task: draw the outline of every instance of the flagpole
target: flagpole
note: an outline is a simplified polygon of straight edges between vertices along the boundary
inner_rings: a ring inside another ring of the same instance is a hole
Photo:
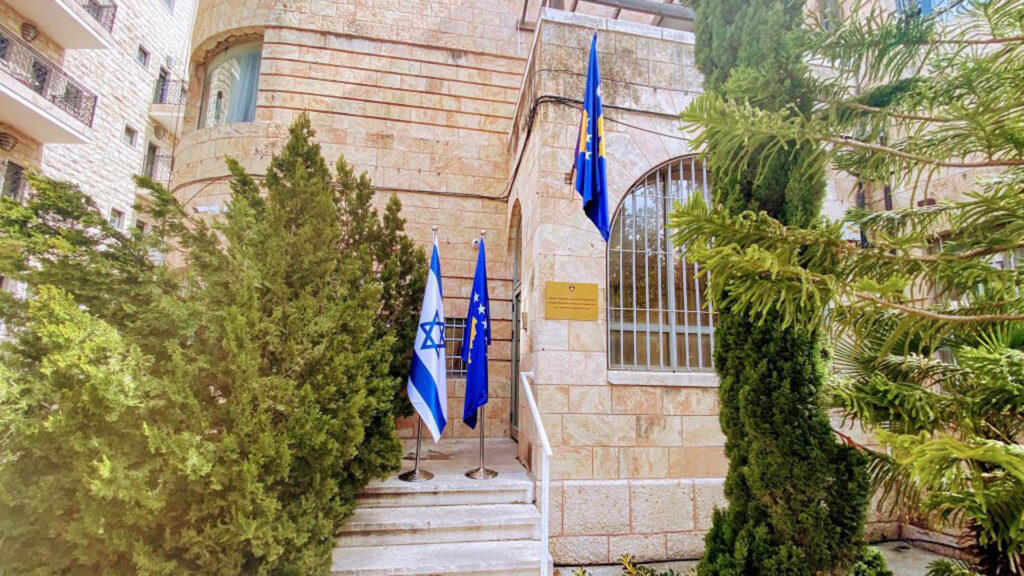
[[[482,480],[494,478],[498,476],[498,472],[485,467],[485,413],[484,406],[480,406],[477,410],[477,424],[479,427],[479,467],[469,471],[464,474],[469,478]],[[485,230],[481,230],[479,242],[484,243],[486,234]]]
[[[422,417],[418,415],[417,422],[417,429],[415,455],[415,461],[413,470],[401,474],[397,477],[402,481],[411,482],[422,482],[430,480],[435,476],[429,471],[420,469],[420,458],[422,435]],[[436,246],[437,242],[437,226],[432,226],[433,238],[433,245]]]
[[[426,470],[421,470],[419,466],[420,462],[420,456],[422,433],[422,418],[418,417],[417,422],[417,431],[414,469],[399,475],[400,480],[408,482],[421,482],[431,480],[434,474]]]

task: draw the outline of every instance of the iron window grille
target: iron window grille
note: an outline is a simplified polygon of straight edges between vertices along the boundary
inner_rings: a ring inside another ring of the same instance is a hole
[[[156,148],[149,147],[144,158],[141,174],[155,181],[165,185],[169,184],[173,170],[173,163],[174,159],[172,155],[159,154]]]
[[[446,318],[445,323],[445,331],[446,371],[448,377],[457,378],[465,378],[467,373],[466,366],[462,359],[461,354],[462,345],[465,327],[465,318]]]
[[[173,169],[173,164],[174,158],[170,155],[158,155],[153,158],[153,162],[148,166],[146,175],[150,178],[165,185],[170,182]]]
[[[180,80],[172,80],[164,78],[158,78],[154,90],[153,103],[158,104],[171,104],[176,105],[185,103],[187,99],[187,87],[184,81]]]
[[[687,261],[685,247],[674,246],[668,219],[675,203],[687,201],[693,194],[701,194],[707,202],[711,201],[707,170],[695,156],[684,156],[670,161],[656,168],[640,179],[624,197],[613,217],[608,248],[608,361],[610,369],[644,371],[672,371],[676,372],[709,371],[713,369],[714,325],[715,315],[706,297],[706,283],[700,276],[697,264]]]
[[[117,5],[112,2],[101,2],[97,0],[76,0],[90,16],[91,16],[104,28],[109,32],[112,31],[117,9]]]
[[[0,25],[0,70],[51,102],[87,126],[91,126],[96,106],[97,96],[82,85],[74,80],[64,71],[21,39],[18,35]]]

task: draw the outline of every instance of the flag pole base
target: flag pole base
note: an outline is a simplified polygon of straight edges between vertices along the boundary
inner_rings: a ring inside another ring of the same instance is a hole
[[[417,418],[417,434],[416,439],[415,462],[413,469],[398,476],[399,480],[407,482],[423,482],[431,480],[434,476],[431,472],[420,469],[420,455],[422,436],[422,418]]]
[[[479,430],[479,467],[465,473],[466,477],[473,479],[483,480],[495,478],[499,475],[496,471],[486,468],[484,464],[485,460],[485,431],[486,417],[482,406],[477,409],[477,414]]]
[[[498,472],[484,467],[482,467],[466,472],[465,475],[466,477],[474,479],[490,479],[494,478],[498,476]]]
[[[428,471],[419,469],[413,469],[398,476],[399,480],[407,482],[422,482],[431,480],[434,476],[434,474]]]

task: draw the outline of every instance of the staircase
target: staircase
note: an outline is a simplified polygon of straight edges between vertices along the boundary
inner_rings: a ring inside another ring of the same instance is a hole
[[[339,534],[333,554],[331,576],[429,576],[440,575],[507,576],[540,575],[540,515],[534,503],[534,483],[514,458],[515,445],[509,440],[488,440],[488,467],[499,470],[499,477],[489,480],[473,480],[465,477],[464,472],[472,467],[470,460],[476,456],[476,442],[455,441],[433,446],[420,466],[436,474],[433,480],[421,483],[404,483],[395,477],[368,485],[360,495],[357,509]]]

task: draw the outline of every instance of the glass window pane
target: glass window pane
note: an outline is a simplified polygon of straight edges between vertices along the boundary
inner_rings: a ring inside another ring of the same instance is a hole
[[[262,44],[258,42],[251,42],[232,47],[213,58],[208,65],[205,78],[202,107],[200,117],[201,126],[212,126],[224,123],[250,122],[254,119],[261,61]]]
[[[445,324],[444,339],[446,359],[446,369],[448,377],[464,378],[466,374],[466,367],[462,360],[461,353],[465,324],[465,318],[445,318]]]
[[[685,250],[677,247],[669,251],[667,219],[676,201],[687,199],[690,194],[697,193],[707,198],[706,171],[696,158],[687,156],[675,160],[641,178],[623,199],[612,219],[608,256],[608,293],[609,364],[619,369],[652,370],[708,370],[712,368],[711,357],[713,316],[705,295],[705,281],[699,278],[696,267],[685,259]]]

